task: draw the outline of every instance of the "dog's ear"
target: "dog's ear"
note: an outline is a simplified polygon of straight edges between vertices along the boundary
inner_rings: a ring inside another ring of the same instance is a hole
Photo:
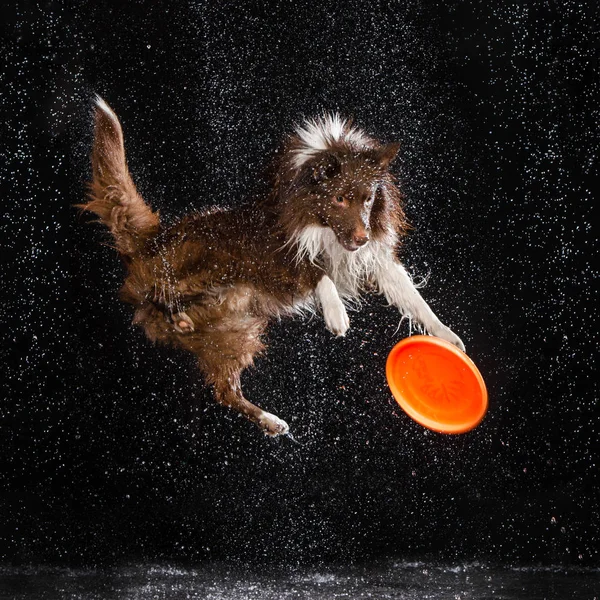
[[[400,143],[393,143],[385,144],[370,150],[367,153],[369,158],[383,169],[387,169],[391,163],[396,157],[400,147]]]
[[[317,184],[332,178],[340,172],[341,165],[337,157],[332,154],[327,154],[320,158],[315,164],[311,165],[312,172],[311,173],[312,182]]]

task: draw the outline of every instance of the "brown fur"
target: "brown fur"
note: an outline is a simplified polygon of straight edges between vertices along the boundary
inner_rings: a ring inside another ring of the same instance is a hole
[[[292,136],[278,164],[271,193],[263,201],[228,210],[214,209],[188,216],[173,226],[162,229],[157,212],[152,211],[139,196],[127,169],[121,127],[115,114],[100,100],[96,109],[90,199],[82,208],[96,214],[112,233],[117,251],[124,257],[128,271],[120,297],[135,308],[134,323],[142,327],[150,339],[173,345],[193,353],[208,384],[213,386],[217,401],[242,413],[272,435],[282,433],[282,427],[266,417],[264,412],[244,398],[240,386],[240,374],[265,347],[261,338],[270,319],[292,313],[312,299],[315,288],[324,274],[322,266],[306,260],[297,260],[292,239],[304,226],[315,225],[330,227],[344,246],[370,235],[374,239],[383,238],[390,229],[401,235],[405,227],[399,193],[387,168],[397,150],[397,145],[382,145],[374,141],[360,152],[341,144],[318,154],[299,169],[293,167],[292,159],[298,139]],[[374,180],[378,185],[366,223],[364,216]]]

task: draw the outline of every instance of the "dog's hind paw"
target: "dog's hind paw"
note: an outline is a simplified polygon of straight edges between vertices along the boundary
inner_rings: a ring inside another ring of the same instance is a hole
[[[193,332],[195,328],[193,322],[189,316],[184,312],[180,312],[172,315],[171,317],[175,330],[181,333],[188,333]]]
[[[275,415],[267,412],[263,411],[258,420],[258,424],[263,430],[266,435],[273,436],[283,435],[289,433],[289,427],[287,423]]]

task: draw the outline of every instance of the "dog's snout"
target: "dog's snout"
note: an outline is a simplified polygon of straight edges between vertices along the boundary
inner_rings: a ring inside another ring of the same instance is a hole
[[[358,230],[360,231],[356,231],[353,235],[353,242],[358,246],[364,246],[369,240],[369,233],[365,230]]]

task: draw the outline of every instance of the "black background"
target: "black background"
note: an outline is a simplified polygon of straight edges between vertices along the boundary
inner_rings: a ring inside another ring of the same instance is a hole
[[[2,249],[1,560],[19,562],[105,562],[139,559],[228,559],[290,563],[385,556],[598,565],[599,522],[598,506],[597,267],[593,266],[597,233],[591,226],[592,184],[598,158],[597,52],[595,3],[563,2],[291,2],[20,2],[9,12],[2,41]],[[261,174],[284,135],[304,117],[336,109],[382,140],[403,142],[395,168],[407,197],[406,210],[413,227],[402,257],[414,276],[430,276],[423,293],[439,316],[463,338],[489,388],[490,408],[484,423],[468,434],[450,437],[427,431],[400,412],[387,387],[383,371],[388,350],[410,330],[380,298],[369,298],[360,312],[350,313],[352,329],[345,339],[333,339],[319,317],[273,324],[268,351],[243,378],[247,397],[287,420],[301,445],[265,438],[254,426],[213,403],[189,356],[151,344],[131,324],[131,311],[116,299],[123,273],[105,232],[71,207],[83,197],[89,172],[92,94],[102,94],[122,119],[131,171],[142,194],[169,221],[197,206],[236,205],[265,187]]]

